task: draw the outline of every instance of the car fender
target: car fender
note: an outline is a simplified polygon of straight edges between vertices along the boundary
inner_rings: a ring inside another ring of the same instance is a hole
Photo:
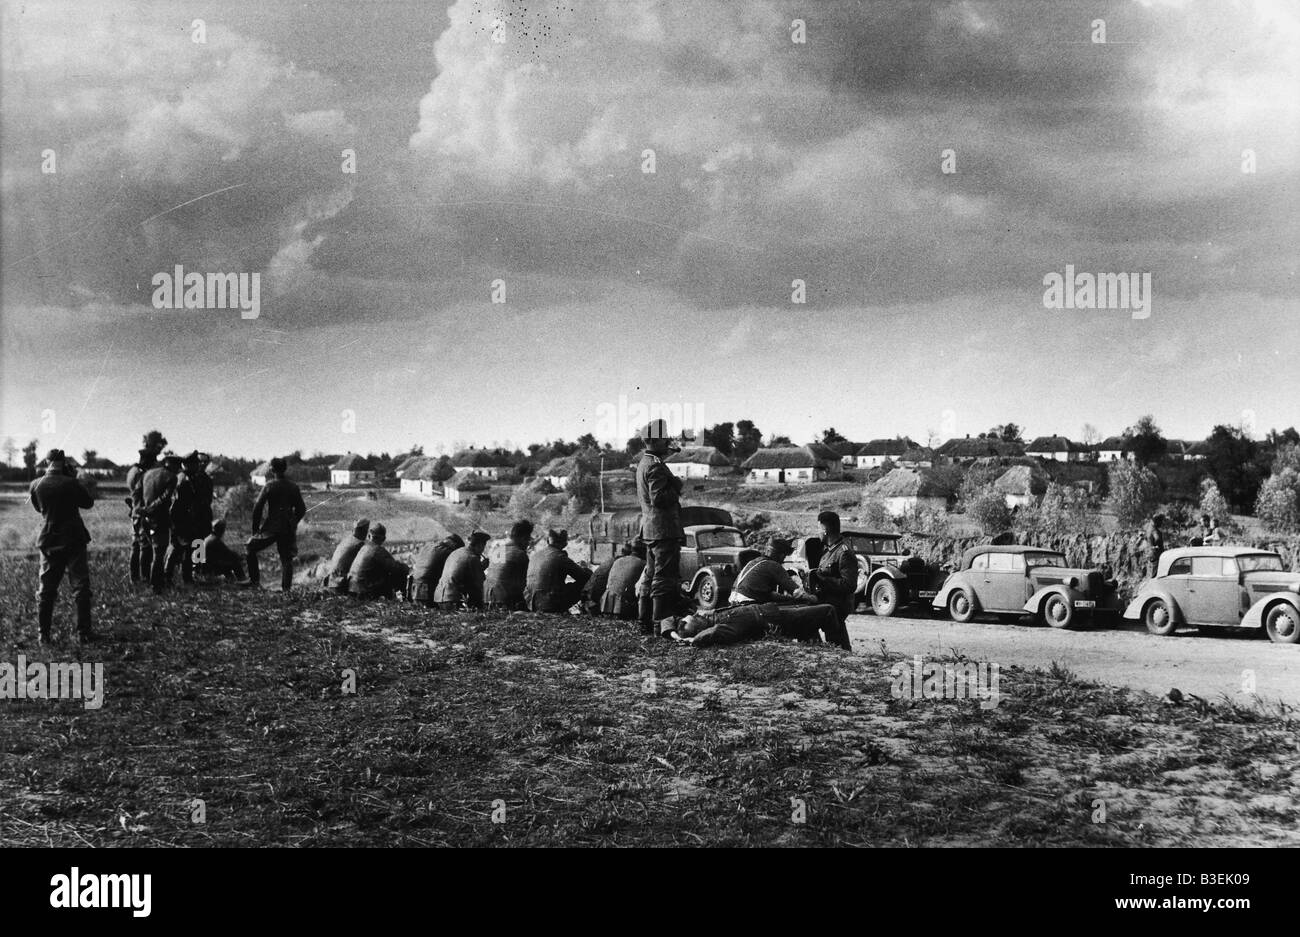
[[[1160,586],[1149,583],[1140,589],[1138,593],[1124,611],[1123,618],[1129,620],[1142,620],[1146,606],[1151,600],[1158,599],[1164,601],[1169,608],[1173,621],[1178,624],[1185,624],[1184,616],[1180,606],[1172,597],[1168,591]]]
[[[1072,609],[1075,601],[1082,597],[1082,593],[1077,590],[1063,584],[1059,583],[1041,588],[1033,594],[1023,607],[1024,611],[1033,614],[1038,614],[1045,599],[1052,594],[1059,594],[1068,602]]]
[[[1241,628],[1262,628],[1264,621],[1264,612],[1279,601],[1283,602],[1300,612],[1300,598],[1291,593],[1279,592],[1266,595],[1255,602],[1242,619]]]
[[[980,607],[980,603],[973,587],[959,574],[952,574],[945,581],[932,602],[932,607],[936,609],[946,609],[952,591],[961,591],[967,594],[973,606],[977,611]]]

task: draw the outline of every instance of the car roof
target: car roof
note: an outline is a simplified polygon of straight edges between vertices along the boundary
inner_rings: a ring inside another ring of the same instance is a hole
[[[842,530],[840,535],[847,536],[853,536],[880,539],[889,539],[894,540],[901,539],[901,534],[893,532],[886,532],[859,530]]]
[[[740,532],[737,528],[727,525],[708,524],[704,525],[688,525],[683,528],[684,531],[698,534],[704,532],[723,531]]]
[[[1064,551],[1055,548],[1027,545],[1019,545],[1013,544],[1007,545],[985,544],[969,548],[963,553],[961,564],[963,569],[968,568],[975,557],[990,553],[1006,553],[1015,554],[1038,553],[1050,553],[1064,556]]]
[[[1200,557],[1233,558],[1249,555],[1264,555],[1279,556],[1276,551],[1261,548],[1240,546],[1211,545],[1176,548],[1164,552],[1160,557],[1157,576],[1165,576],[1173,562],[1181,558]]]

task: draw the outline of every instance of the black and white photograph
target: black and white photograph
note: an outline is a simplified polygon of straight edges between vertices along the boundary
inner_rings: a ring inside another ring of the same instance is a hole
[[[1259,849],[1300,845],[1300,4],[1264,0],[3,0],[0,51],[0,863],[43,871],[14,899],[70,923],[149,918],[168,904],[167,867],[200,849],[215,870],[279,867],[265,849],[331,850],[331,880],[369,861],[344,849],[871,848],[945,850],[992,894],[1015,892],[975,851],[1016,847],[1025,881],[1072,882],[1105,919],[1168,909],[1242,923],[1287,885],[1250,879]],[[1105,869],[1070,878],[1056,857]]]

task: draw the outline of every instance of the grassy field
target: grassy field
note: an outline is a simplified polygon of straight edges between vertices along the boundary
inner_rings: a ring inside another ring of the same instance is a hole
[[[120,549],[95,550],[97,627],[113,636],[80,659],[103,662],[107,697],[98,711],[74,701],[0,701],[0,841],[9,844],[273,845],[834,844],[865,845],[1014,844],[1239,844],[1300,842],[1296,825],[1297,727],[1293,714],[1231,706],[1167,706],[1148,696],[1086,685],[1063,672],[1002,669],[1002,705],[986,711],[974,701],[898,700],[891,697],[888,649],[860,648],[858,653],[770,642],[711,652],[646,640],[613,623],[542,616],[435,613],[395,603],[362,605],[306,589],[289,594],[199,587],[157,601],[108,573],[125,561]],[[74,645],[38,651],[32,644],[32,559],[8,557],[0,571],[0,661],[79,659]]]

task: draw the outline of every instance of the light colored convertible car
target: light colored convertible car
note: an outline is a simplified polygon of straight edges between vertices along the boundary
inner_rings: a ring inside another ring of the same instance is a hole
[[[1202,546],[1170,550],[1161,555],[1156,577],[1144,583],[1124,613],[1126,619],[1143,621],[1152,634],[1169,635],[1181,626],[1263,629],[1274,643],[1300,644],[1300,573],[1287,572],[1279,554],[1254,548],[1230,546]]]

